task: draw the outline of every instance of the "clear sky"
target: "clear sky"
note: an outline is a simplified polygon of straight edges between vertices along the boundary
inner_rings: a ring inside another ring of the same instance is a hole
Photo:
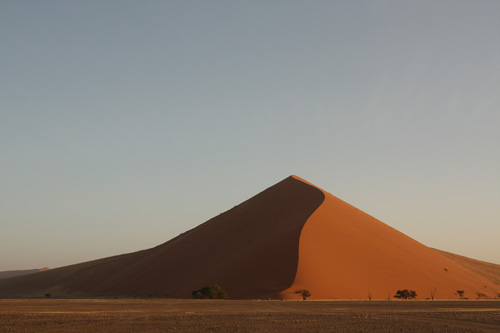
[[[164,242],[243,201],[294,173],[428,246],[500,264],[500,1],[203,1],[28,1],[0,0],[0,270],[55,267],[148,248]]]

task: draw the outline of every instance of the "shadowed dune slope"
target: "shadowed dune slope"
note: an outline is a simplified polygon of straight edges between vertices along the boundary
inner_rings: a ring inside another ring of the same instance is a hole
[[[480,292],[490,297],[496,297],[500,291],[500,286],[494,283],[494,279],[469,265],[464,265],[463,259],[448,255],[428,247],[416,241],[367,214],[324,191],[325,200],[309,219],[303,229],[300,237],[298,270],[293,285],[282,293],[283,298],[297,298],[296,290],[307,289],[313,294],[311,298],[322,299],[366,299],[370,296],[379,299],[392,297],[398,289],[411,289],[416,291],[419,298],[431,298],[431,289],[436,289],[435,298],[457,298],[456,290],[466,290],[466,297],[476,297],[476,293]]]
[[[303,225],[324,200],[324,195],[320,190],[292,177],[291,176],[232,209],[169,241],[154,248],[133,253],[64,267],[32,275],[0,280],[0,296],[40,296],[48,292],[55,296],[159,296],[190,297],[192,291],[208,284],[218,283],[226,290],[231,298],[276,298],[281,291],[289,287],[293,282],[297,268],[299,238]]]

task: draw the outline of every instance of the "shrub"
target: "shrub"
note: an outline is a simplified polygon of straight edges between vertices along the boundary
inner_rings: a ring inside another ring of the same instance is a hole
[[[308,290],[302,289],[304,290],[297,290],[296,292],[297,294],[301,294],[301,295],[303,299],[304,300],[305,300],[312,295],[311,294]]]
[[[201,289],[193,291],[192,294],[193,298],[197,298],[199,299],[203,298],[216,299],[223,299],[227,298],[227,294],[222,288],[222,287],[217,284],[212,284],[202,287]]]
[[[402,290],[398,290],[394,296],[395,298],[404,299],[409,299],[416,298],[417,295],[415,291],[406,289]]]
[[[483,293],[479,292],[476,293],[478,299],[480,299],[482,297],[487,297],[487,295]]]

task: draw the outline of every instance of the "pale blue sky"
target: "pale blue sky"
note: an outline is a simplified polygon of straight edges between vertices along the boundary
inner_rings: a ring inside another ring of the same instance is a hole
[[[60,266],[151,247],[166,241],[245,200],[293,173],[297,174],[426,245],[500,264],[500,1],[66,1],[0,1],[0,9],[0,270]]]

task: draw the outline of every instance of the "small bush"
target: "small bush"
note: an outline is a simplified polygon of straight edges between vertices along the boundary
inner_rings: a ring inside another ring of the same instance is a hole
[[[477,292],[476,295],[477,295],[477,299],[479,299],[483,297],[486,298],[487,296],[486,294],[479,292]]]
[[[397,294],[393,296],[394,298],[405,299],[411,299],[416,298],[417,294],[414,290],[403,289],[405,290],[399,290],[395,293]]]
[[[217,284],[211,284],[213,285],[208,285],[198,290],[193,291],[192,294],[193,298],[201,299],[205,298],[214,299],[223,299],[227,298],[227,294],[222,288],[222,287]]]

